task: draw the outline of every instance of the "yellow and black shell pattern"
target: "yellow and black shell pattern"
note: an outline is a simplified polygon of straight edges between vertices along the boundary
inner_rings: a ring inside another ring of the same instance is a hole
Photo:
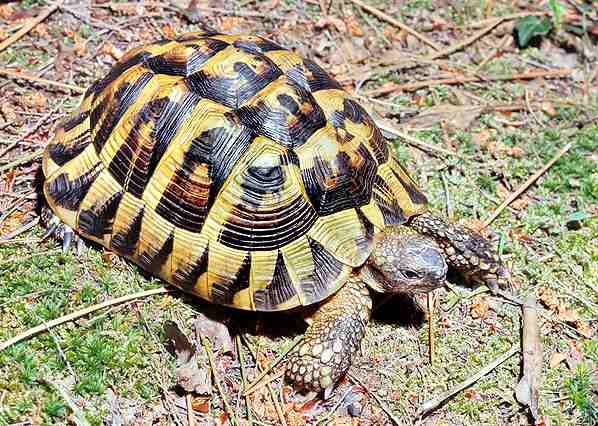
[[[191,33],[131,50],[115,64],[108,74],[88,89],[77,111],[60,126],[46,149],[43,162],[45,196],[54,213],[68,226],[178,287],[212,302],[248,310],[272,311],[313,304],[336,292],[345,281],[353,268],[362,265],[370,255],[376,233],[387,225],[400,224],[426,210],[426,198],[390,152],[387,142],[366,112],[319,65],[258,36]]]

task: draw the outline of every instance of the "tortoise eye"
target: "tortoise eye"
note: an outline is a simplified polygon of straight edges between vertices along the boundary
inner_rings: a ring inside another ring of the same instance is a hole
[[[406,269],[400,271],[404,277],[405,277],[408,279],[416,279],[420,278],[420,275],[416,272],[412,270]]]

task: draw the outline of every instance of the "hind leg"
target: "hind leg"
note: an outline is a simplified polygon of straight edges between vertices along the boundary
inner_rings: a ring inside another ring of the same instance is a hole
[[[41,213],[41,223],[46,228],[46,232],[42,238],[43,241],[51,237],[62,241],[62,250],[64,254],[72,247],[74,247],[76,255],[80,256],[85,246],[83,239],[78,236],[72,228],[62,222],[53,212],[48,206],[43,206]]]

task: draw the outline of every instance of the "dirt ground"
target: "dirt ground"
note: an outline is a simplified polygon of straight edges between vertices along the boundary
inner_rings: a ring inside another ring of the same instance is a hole
[[[241,0],[237,1],[177,0],[169,2],[47,1],[27,0],[0,4],[0,408],[0,425],[74,424],[79,425],[302,424],[367,425],[390,424],[448,425],[513,424],[562,425],[598,424],[598,80],[598,3],[586,0],[524,1]],[[378,298],[359,359],[329,399],[302,395],[282,381],[279,361],[306,328],[299,313],[250,314],[208,305],[168,287],[117,305],[110,302],[119,297],[159,288],[165,284],[92,244],[79,255],[61,252],[58,241],[42,239],[44,232],[39,222],[41,155],[57,124],[75,110],[86,87],[102,76],[130,47],[207,28],[224,33],[257,33],[319,63],[363,105],[382,128],[396,154],[426,192],[433,209],[482,232],[496,244],[513,277],[510,289],[496,296],[485,287],[468,288],[456,277],[431,296]],[[521,338],[534,328],[522,329],[521,300],[535,296],[541,359],[522,364]],[[100,302],[108,305],[76,319],[43,330],[51,321]],[[4,348],[2,343],[40,324],[42,332]],[[535,371],[532,387],[514,392],[524,370]],[[454,388],[473,377],[478,379],[460,391]],[[198,381],[193,391],[184,388],[190,378]],[[438,405],[428,403],[452,390]]]

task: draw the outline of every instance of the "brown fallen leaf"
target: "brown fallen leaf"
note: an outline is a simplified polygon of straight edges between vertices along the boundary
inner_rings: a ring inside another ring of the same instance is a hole
[[[345,23],[350,33],[353,37],[361,37],[365,34],[364,33],[360,25],[358,20],[355,15],[352,14],[345,17]]]
[[[347,31],[347,27],[345,23],[339,18],[331,16],[321,17],[315,25],[315,28],[320,29],[330,27],[334,27],[338,31],[344,35]]]
[[[556,310],[559,305],[559,302],[557,294],[554,290],[548,287],[540,287],[537,292],[537,296],[542,303],[548,308],[553,311],[557,311]]]
[[[540,329],[538,323],[536,297],[532,294],[526,298],[524,305],[522,307],[522,344],[523,372],[522,377],[517,386],[515,395],[518,402],[528,407],[532,416],[536,421],[539,417],[538,409],[539,407],[539,390],[542,383],[542,350],[540,340]]]
[[[173,26],[169,23],[165,23],[162,27],[162,33],[166,39],[174,39],[176,35]]]
[[[111,43],[109,42],[105,42],[100,51],[105,54],[106,54],[112,57],[113,59],[118,60],[124,55],[124,51],[118,48]]]
[[[48,31],[48,27],[46,23],[41,23],[39,24],[33,28],[32,33],[40,37],[45,38],[50,38],[50,35]]]
[[[566,359],[568,365],[571,370],[575,370],[577,366],[583,359],[583,355],[581,351],[578,346],[578,342],[574,340],[569,340],[568,345],[568,350],[566,354],[567,358]]]
[[[40,91],[21,96],[20,99],[21,102],[24,106],[40,111],[45,109],[48,101],[46,96]]]
[[[478,392],[474,389],[473,388],[469,388],[465,390],[464,389],[463,394],[464,398],[470,400],[480,400],[482,399]]]
[[[522,210],[526,208],[530,204],[531,200],[527,195],[523,194],[518,197],[518,198],[511,202],[510,207],[511,207],[517,210]],[[497,187],[496,191],[500,198],[504,200],[511,196],[511,192],[500,183]]]
[[[211,396],[197,396],[192,399],[192,406],[193,410],[205,414],[209,412]]]
[[[177,384],[183,389],[188,392],[194,392],[201,395],[210,395],[212,387],[211,382],[211,372],[207,366],[207,362],[203,362],[201,369],[198,363],[198,353],[197,349],[180,329],[176,323],[172,321],[167,321],[164,326],[167,338],[168,338],[176,355],[176,376]]]
[[[579,320],[575,320],[574,324],[578,332],[587,338],[591,338],[593,335],[593,331],[592,329],[586,321]]]
[[[550,117],[554,117],[558,114],[555,108],[553,103],[548,101],[544,101],[541,105],[541,109],[544,113]]]
[[[574,323],[579,320],[580,320],[579,313],[574,309],[568,309],[561,305],[557,306],[556,311],[558,317],[561,321]]]
[[[566,360],[566,354],[556,352],[552,354],[549,364],[551,368],[553,368],[560,364],[562,362]]]
[[[206,336],[211,342],[216,352],[225,353],[233,353],[233,343],[228,328],[220,322],[211,319],[200,313],[199,313],[193,325],[196,335],[197,341],[200,341],[200,335]]]
[[[473,298],[471,307],[470,311],[471,313],[471,317],[475,319],[484,319],[490,308],[490,305],[487,297],[481,296],[477,296]]]
[[[0,7],[0,18],[1,18],[8,21],[8,20],[12,20],[12,17],[14,13],[14,10],[10,4],[1,4]]]

